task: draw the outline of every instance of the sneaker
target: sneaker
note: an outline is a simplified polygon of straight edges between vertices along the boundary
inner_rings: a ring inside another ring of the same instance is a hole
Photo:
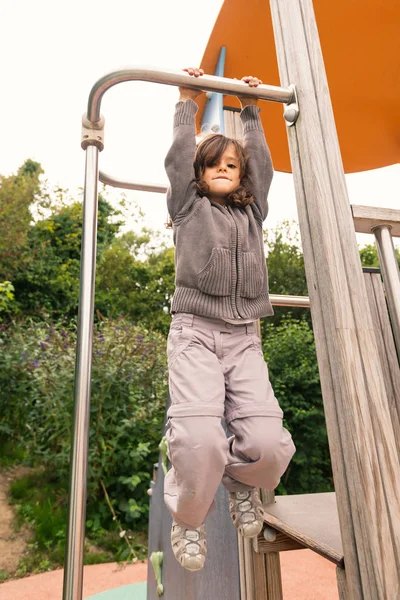
[[[235,526],[243,537],[250,538],[257,536],[262,531],[264,520],[264,513],[258,490],[255,487],[246,491],[234,492],[229,492],[229,509],[230,515]]]
[[[195,529],[186,529],[173,521],[171,532],[171,544],[174,555],[180,565],[190,571],[196,571],[203,568],[205,561],[207,546],[204,524]]]

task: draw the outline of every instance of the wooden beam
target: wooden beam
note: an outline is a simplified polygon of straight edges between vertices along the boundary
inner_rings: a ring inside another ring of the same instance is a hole
[[[309,548],[332,562],[339,565],[343,564],[343,551],[340,533],[335,493],[308,494],[280,496],[276,497],[276,502],[272,505],[265,507],[264,521],[272,528],[281,532],[302,546]]]
[[[267,582],[267,576],[265,564],[264,555],[252,552],[253,561],[254,581],[254,600],[275,600],[268,595]]]
[[[264,559],[265,563],[265,569],[267,577],[267,596],[268,600],[283,600],[283,594],[281,573],[280,564],[280,558],[279,553],[270,553],[265,555]]]
[[[339,600],[349,600],[349,597],[347,591],[347,585],[345,569],[342,568],[338,566],[336,569],[337,584],[338,586]]]
[[[382,282],[381,277],[379,273],[364,273],[364,279],[366,284],[373,325],[375,332],[381,362],[385,377],[385,384],[388,397],[392,423],[395,434],[395,439],[399,456],[400,458],[400,368],[396,352],[391,325]]]
[[[358,251],[322,54],[311,0],[270,0],[279,68],[282,85],[296,84],[301,114],[296,124],[288,130],[289,144],[296,194],[305,265],[331,454],[346,569],[349,599],[354,600],[383,600],[400,595],[400,467],[381,366]]]
[[[351,205],[355,231],[359,233],[365,233],[369,234],[373,233],[372,229],[377,226],[387,224],[391,226],[391,233],[392,237],[400,237],[400,210],[385,208],[356,205]]]
[[[265,539],[263,532],[253,539],[253,548],[256,553],[269,553],[273,552],[277,553],[283,551],[287,551],[300,549],[304,549],[307,547],[305,545],[291,538],[287,535],[274,529],[276,535],[274,540],[269,540]]]

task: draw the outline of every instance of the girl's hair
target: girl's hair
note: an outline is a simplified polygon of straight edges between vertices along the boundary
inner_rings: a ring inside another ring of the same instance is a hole
[[[238,140],[226,137],[220,134],[211,134],[206,137],[198,144],[194,161],[194,167],[197,189],[201,197],[206,196],[209,192],[209,187],[202,179],[206,168],[215,165],[230,144],[234,145],[239,161],[240,178],[241,182],[248,176],[248,159],[243,146]],[[250,190],[241,183],[239,187],[230,194],[227,198],[227,204],[233,206],[244,207],[254,202],[254,198]],[[172,228],[172,221],[170,218],[166,224],[166,228]]]
[[[248,158],[242,145],[238,140],[226,137],[220,134],[212,134],[203,139],[199,144],[195,156],[194,165],[195,177],[198,191],[201,197],[207,195],[209,191],[208,185],[202,179],[204,173],[206,168],[214,166],[218,161],[230,144],[232,144],[235,150],[239,160],[240,179],[242,182],[248,173]],[[238,188],[231,193],[227,198],[228,205],[243,207],[252,203],[254,199],[251,191],[241,184]]]

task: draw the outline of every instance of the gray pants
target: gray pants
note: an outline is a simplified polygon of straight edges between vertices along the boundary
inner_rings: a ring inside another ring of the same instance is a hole
[[[295,451],[291,436],[282,425],[283,413],[274,395],[254,323],[236,326],[220,320],[180,313],[174,315],[168,338],[169,381],[171,404],[168,412],[169,426],[167,433],[169,456],[172,466],[165,479],[164,496],[166,504],[175,520],[180,524],[189,528],[199,527],[213,507],[215,494],[221,480],[228,491],[241,491],[255,486],[272,490],[277,486]],[[224,418],[232,435],[228,440],[220,422]]]

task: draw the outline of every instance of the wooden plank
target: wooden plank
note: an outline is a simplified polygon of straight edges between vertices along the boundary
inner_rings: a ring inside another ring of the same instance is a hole
[[[244,538],[238,534],[237,538],[238,544],[239,570],[240,580],[240,600],[246,600],[246,575],[244,565],[245,565],[244,550]]]
[[[352,212],[355,231],[359,233],[366,233],[371,234],[374,227],[385,224],[388,224],[392,227],[391,232],[392,237],[400,237],[400,210],[386,208],[357,205],[351,205]]]
[[[260,554],[255,553],[252,548],[253,569],[254,575],[254,600],[272,600],[268,594],[267,585],[267,576],[265,563],[264,556]]]
[[[347,591],[347,585],[345,569],[342,568],[338,566],[336,569],[337,584],[338,586],[339,600],[349,600],[348,594]]]
[[[240,119],[240,111],[233,110],[229,107],[224,107],[223,113],[224,115],[224,121],[225,135],[228,137],[239,140],[239,141],[243,141],[243,127],[242,123]]]
[[[265,555],[265,565],[267,576],[267,596],[268,600],[283,600],[283,595],[281,574],[279,553],[271,553]]]
[[[245,579],[246,587],[245,600],[255,600],[255,586],[253,564],[253,556],[252,543],[251,539],[243,538],[244,562]]]
[[[400,368],[399,361],[397,356],[393,333],[389,317],[388,309],[384,293],[384,286],[377,273],[371,278],[375,294],[375,300],[379,317],[379,326],[376,330],[381,333],[384,346],[384,351],[381,355],[383,363],[386,360],[388,364],[393,388],[398,410],[400,411]]]
[[[399,456],[400,456],[400,370],[392,331],[381,277],[379,273],[365,273],[364,277],[366,284],[372,319],[381,362],[384,373],[384,380],[389,401],[390,414]]]
[[[384,600],[390,597],[400,597],[399,577],[400,567],[400,466],[394,437],[383,374],[372,324],[347,192],[329,92],[312,4],[311,0],[303,0],[294,3],[289,0],[270,0],[279,67],[282,85],[296,84],[301,112],[297,123],[288,132],[304,257],[332,461],[349,591],[352,600]]]
[[[242,538],[239,543],[241,549],[239,555],[239,559],[243,566],[243,575],[241,577],[242,600],[283,600],[282,589],[280,564],[279,555],[277,552],[267,555],[254,553],[251,539]],[[242,585],[244,579],[245,586]]]
[[[374,234],[382,276],[386,293],[387,304],[394,338],[397,350],[398,358],[400,361],[400,271],[397,259],[392,235],[388,226],[381,226],[374,229]]]
[[[335,494],[330,492],[321,494],[312,494],[285,496],[278,496],[275,503],[265,508],[264,518],[266,523],[296,541],[303,547],[309,548],[336,564],[343,564],[343,553]]]
[[[273,530],[276,534],[274,540],[266,540],[262,532],[257,537],[253,539],[253,548],[256,553],[269,553],[273,552],[278,553],[284,551],[288,551],[302,549],[306,548],[306,546],[295,540],[291,538],[287,535],[283,533],[278,530]]]

